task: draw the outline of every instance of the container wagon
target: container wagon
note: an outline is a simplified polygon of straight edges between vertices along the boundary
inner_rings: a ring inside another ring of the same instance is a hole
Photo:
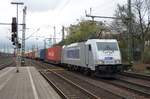
[[[60,46],[53,46],[55,47],[48,48],[46,52],[46,56],[45,61],[48,62],[56,64],[59,64],[61,61],[61,55],[62,47]]]
[[[42,61],[46,60],[45,59],[46,49],[41,49],[39,53],[40,54],[40,58],[38,58]]]

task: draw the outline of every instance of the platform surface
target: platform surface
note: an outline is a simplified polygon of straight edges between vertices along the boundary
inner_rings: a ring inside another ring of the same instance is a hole
[[[16,73],[16,68],[14,67],[9,67],[2,70],[0,70],[0,99],[61,99],[60,97],[48,83],[40,74],[34,67],[29,66],[27,67],[21,67],[19,68],[20,72],[18,73]]]

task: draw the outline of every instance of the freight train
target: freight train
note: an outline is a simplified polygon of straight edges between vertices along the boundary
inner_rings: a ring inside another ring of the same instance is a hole
[[[46,49],[42,49],[36,52],[34,52],[26,53],[26,57],[29,58],[35,59],[39,59],[43,61],[58,64],[62,64],[60,65],[69,69],[67,70],[76,70],[84,72],[86,74],[93,74],[98,75],[102,77],[109,77],[113,76],[119,72],[121,72],[123,69],[121,59],[121,55],[117,40],[113,39],[90,39],[84,42],[74,43],[69,45],[59,46],[54,46]],[[39,54],[36,54],[37,53]]]

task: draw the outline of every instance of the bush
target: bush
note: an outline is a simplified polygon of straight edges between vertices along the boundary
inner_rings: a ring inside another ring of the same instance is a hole
[[[150,48],[145,48],[144,55],[144,63],[149,64],[150,64]]]

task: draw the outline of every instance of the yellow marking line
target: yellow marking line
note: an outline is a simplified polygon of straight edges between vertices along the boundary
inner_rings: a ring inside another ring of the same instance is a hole
[[[64,71],[66,69],[60,69],[62,68],[58,69],[47,69],[50,71]]]

